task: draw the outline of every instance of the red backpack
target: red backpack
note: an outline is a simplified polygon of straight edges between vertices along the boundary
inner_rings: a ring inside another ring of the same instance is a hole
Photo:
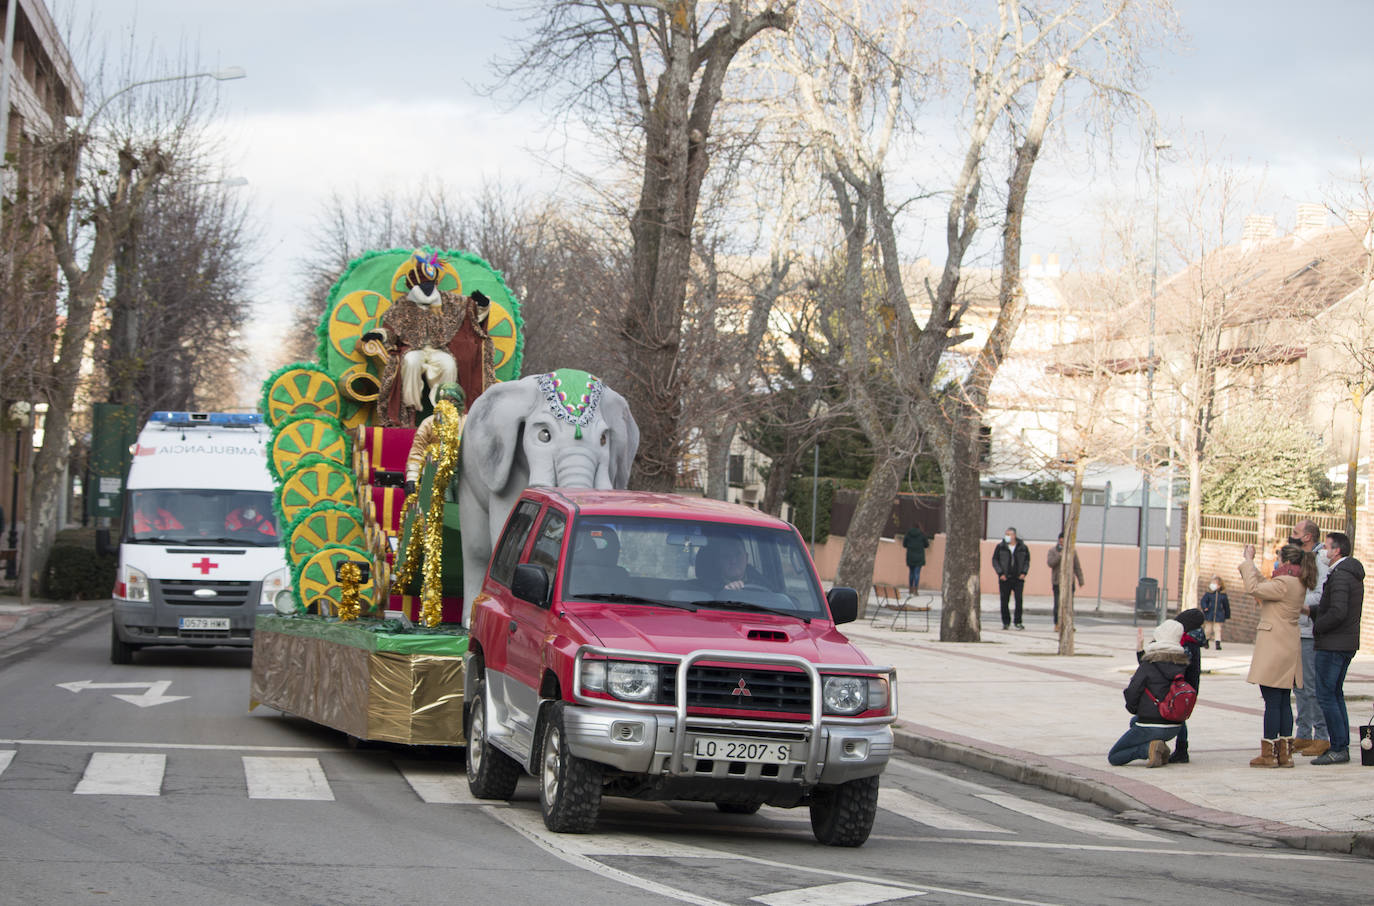
[[[1145,692],[1156,705],[1162,719],[1171,722],[1183,722],[1189,718],[1197,700],[1197,689],[1185,679],[1180,673],[1172,679],[1168,691],[1163,699],[1157,699],[1147,687]]]

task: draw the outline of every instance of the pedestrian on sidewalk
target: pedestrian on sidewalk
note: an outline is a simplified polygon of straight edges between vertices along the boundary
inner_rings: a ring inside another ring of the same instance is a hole
[[[1260,754],[1249,762],[1251,767],[1292,767],[1293,725],[1291,690],[1302,683],[1301,652],[1297,621],[1303,605],[1305,591],[1315,586],[1317,574],[1315,556],[1294,545],[1284,545],[1280,550],[1279,561],[1271,578],[1263,579],[1254,561],[1254,545],[1246,545],[1239,569],[1245,589],[1261,606],[1247,682],[1259,684],[1264,706],[1263,729]]]
[[[1294,751],[1310,757],[1319,756],[1330,748],[1329,738],[1325,717],[1317,698],[1315,666],[1315,643],[1312,619],[1304,613],[1299,616],[1299,626],[1302,667],[1302,684],[1295,689],[1295,730]],[[1311,520],[1303,520],[1295,526],[1296,543],[1303,549],[1312,552],[1316,558],[1318,574],[1316,587],[1305,592],[1304,607],[1309,609],[1319,604],[1330,564],[1319,526]]]
[[[1047,552],[1047,564],[1051,572],[1053,599],[1053,608],[1052,619],[1054,632],[1059,632],[1059,622],[1060,578],[1059,570],[1062,560],[1064,534],[1061,530],[1058,536],[1056,545]],[[1081,589],[1085,583],[1084,576],[1076,549],[1073,558],[1073,570],[1077,583],[1076,588]]]
[[[1161,767],[1168,763],[1170,752],[1167,741],[1176,737],[1182,726],[1181,722],[1165,720],[1159,713],[1159,701],[1165,698],[1175,677],[1185,674],[1189,658],[1181,644],[1184,628],[1177,620],[1166,620],[1154,628],[1152,639],[1138,651],[1139,666],[1123,692],[1126,710],[1132,714],[1129,728],[1114,744],[1108,754],[1108,763],[1118,766],[1140,759],[1148,759],[1147,768]]]
[[[1201,659],[1201,649],[1205,636],[1202,628],[1204,621],[1202,611],[1196,607],[1183,610],[1175,619],[1185,628],[1179,643],[1188,655],[1189,661],[1184,673],[1184,679],[1200,693]],[[1169,756],[1169,763],[1189,763],[1189,732],[1186,720],[1181,725],[1173,753]]]
[[[1012,624],[1012,614],[1009,608],[1009,601],[1014,594],[1015,601],[1014,623],[1017,630],[1023,630],[1023,598],[1024,582],[1030,566],[1030,555],[1027,546],[1019,539],[1015,528],[1009,527],[1004,534],[1004,538],[994,549],[992,556],[992,565],[998,576],[1001,615],[1003,630],[1009,629]]]
[[[1351,556],[1351,541],[1345,533],[1333,532],[1326,535],[1326,545],[1331,564],[1319,604],[1309,610],[1314,626],[1315,666],[1318,700],[1325,717],[1329,735],[1330,749],[1313,760],[1314,766],[1349,762],[1349,720],[1344,698],[1343,685],[1349,664],[1358,648],[1365,572],[1362,564]]]
[[[904,534],[903,545],[906,550],[906,561],[909,571],[909,593],[913,595],[917,594],[921,572],[925,563],[926,549],[931,542],[918,525],[914,525]]]
[[[1210,648],[1214,639],[1217,650],[1221,650],[1222,634],[1222,626],[1230,617],[1229,599],[1225,591],[1224,583],[1219,576],[1213,576],[1209,584],[1209,591],[1202,596],[1198,606],[1204,618],[1204,627],[1206,647]]]

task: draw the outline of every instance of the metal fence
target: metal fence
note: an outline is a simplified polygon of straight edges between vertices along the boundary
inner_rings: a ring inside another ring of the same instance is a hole
[[[1005,528],[1014,527],[1021,539],[1028,541],[1054,542],[1068,518],[1069,504],[1049,501],[1023,501],[989,498],[984,500],[983,539],[1000,538]],[[1088,542],[1138,546],[1140,542],[1140,507],[1117,505],[1108,507],[1083,505],[1080,510],[1077,538],[1080,544]],[[1167,527],[1165,507],[1151,507],[1149,533],[1151,546],[1165,546],[1176,546],[1180,543],[1182,528],[1182,509],[1174,507]]]

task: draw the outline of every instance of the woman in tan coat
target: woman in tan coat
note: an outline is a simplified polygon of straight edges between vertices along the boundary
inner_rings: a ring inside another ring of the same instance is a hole
[[[1248,681],[1259,685],[1265,707],[1261,754],[1250,762],[1251,767],[1292,767],[1293,719],[1290,689],[1302,686],[1301,652],[1298,622],[1306,590],[1315,587],[1318,572],[1313,554],[1293,545],[1283,546],[1272,578],[1264,580],[1253,561],[1254,545],[1246,545],[1239,568],[1245,591],[1261,605]]]

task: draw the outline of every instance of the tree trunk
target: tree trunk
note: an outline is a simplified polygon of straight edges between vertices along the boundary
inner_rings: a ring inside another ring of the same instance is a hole
[[[875,560],[880,538],[888,522],[900,482],[903,457],[888,455],[875,463],[862,492],[849,527],[837,571],[836,584],[855,588],[860,592],[861,600],[866,600],[868,591],[872,586]]]
[[[1179,598],[1179,610],[1197,607],[1199,590],[1199,564],[1201,533],[1201,469],[1200,456],[1190,451],[1185,454],[1187,461],[1189,488],[1185,522],[1185,544],[1183,577]]]
[[[1064,544],[1059,569],[1059,600],[1058,619],[1059,631],[1058,654],[1064,656],[1074,656],[1074,604],[1076,593],[1076,578],[1073,568],[1076,555],[1076,539],[1081,509],[1082,494],[1087,461],[1085,457],[1079,456],[1075,462],[1071,501],[1064,529]]]
[[[34,504],[33,484],[34,472],[34,455],[32,447],[34,422],[32,412],[21,432],[24,440],[22,450],[28,454],[25,458],[25,466],[21,481],[24,492],[24,503],[25,525],[21,540],[21,549],[15,553],[20,559],[20,569],[19,574],[21,605],[27,607],[30,602],[33,588],[35,572],[32,567],[33,562],[32,555],[34,548],[34,520],[32,516]]]
[[[713,432],[706,438],[707,456],[707,479],[705,495],[708,499],[726,500],[728,495],[729,481],[730,449],[736,426],[731,425],[717,432]]]
[[[979,582],[983,517],[981,499],[980,468],[975,423],[964,419],[952,426],[948,455],[938,456],[945,488],[946,524],[946,544],[943,562],[942,602],[940,640],[954,642],[978,642],[981,637],[981,591]]]
[[[760,504],[760,510],[775,516],[779,516],[792,475],[796,472],[801,451],[789,444],[780,456],[773,460],[766,480],[763,498]]]
[[[1352,540],[1355,536],[1357,505],[1358,504],[1357,487],[1359,456],[1363,418],[1363,410],[1366,397],[1365,385],[1360,384],[1352,392],[1353,417],[1352,422],[1352,433],[1347,464],[1347,480],[1344,495],[1345,532]]]

